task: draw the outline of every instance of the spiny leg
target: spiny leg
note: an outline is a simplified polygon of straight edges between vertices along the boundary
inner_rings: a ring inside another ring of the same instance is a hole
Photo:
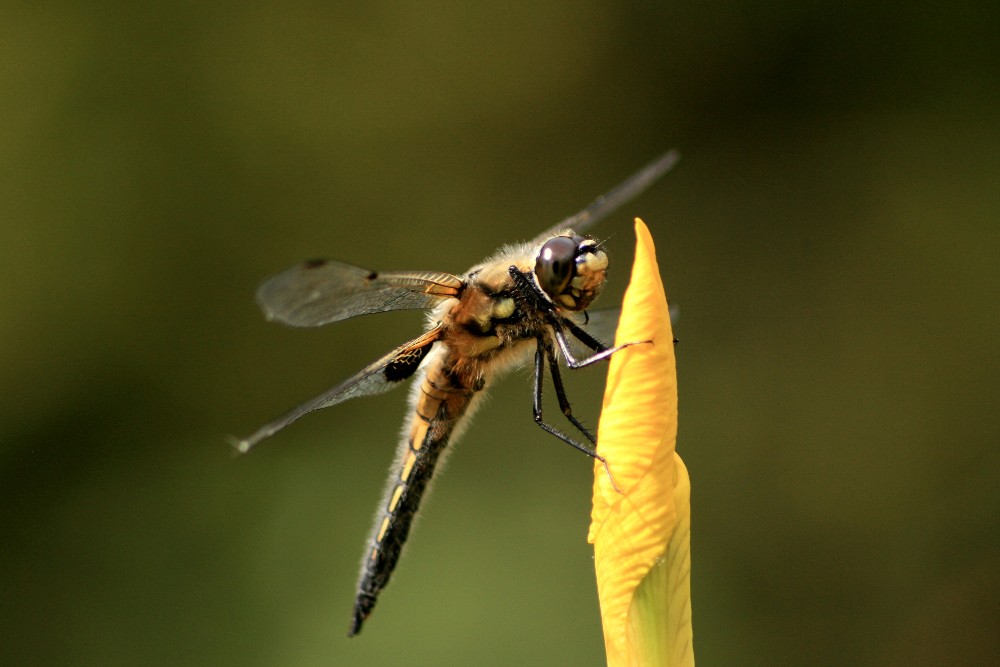
[[[578,360],[573,354],[563,328],[563,324],[553,320],[551,324],[556,340],[569,368],[574,369],[582,368],[608,358],[617,351],[633,345],[650,343],[654,341],[636,341],[626,343],[609,348],[605,347],[570,322],[564,321],[570,327],[571,333],[585,344],[595,349],[591,342],[599,344],[600,349],[594,354]]]
[[[591,449],[576,441],[544,421],[543,410],[543,392],[545,361],[544,341],[539,337],[536,347],[534,371],[534,381],[533,414],[534,420],[542,429],[590,456],[603,461],[604,459]]]
[[[542,391],[544,380],[544,371],[546,355],[545,350],[546,344],[540,336],[537,340],[535,359],[534,386],[533,414],[535,422],[544,430],[591,457],[601,462],[615,490],[619,490],[605,458],[596,452],[581,444],[545,422],[543,417],[542,396]],[[590,438],[590,434],[583,427],[573,420],[576,425]],[[565,399],[564,393],[561,399]],[[555,364],[551,365],[555,368]]]
[[[572,413],[571,407],[565,391],[553,346],[548,337],[540,337],[538,345],[544,348],[545,355],[549,365],[549,370],[561,411],[568,420],[596,447],[596,438]]]
[[[564,318],[560,324],[565,325],[571,334],[575,337],[582,343],[591,349],[598,353],[603,352],[609,348],[606,345],[592,336],[586,331],[572,321]]]

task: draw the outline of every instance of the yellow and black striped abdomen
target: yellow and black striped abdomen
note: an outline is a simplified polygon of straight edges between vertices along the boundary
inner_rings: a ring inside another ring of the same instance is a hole
[[[464,387],[448,370],[449,366],[444,355],[428,366],[421,380],[411,416],[408,432],[400,446],[400,455],[392,472],[381,511],[376,517],[375,527],[363,563],[354,609],[350,636],[356,635],[374,606],[380,592],[388,582],[409,532],[420,502],[433,475],[435,467],[459,421],[465,414],[477,389]]]

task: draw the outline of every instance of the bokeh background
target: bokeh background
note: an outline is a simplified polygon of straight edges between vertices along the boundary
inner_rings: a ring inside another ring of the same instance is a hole
[[[357,569],[402,418],[404,391],[350,403],[311,416],[241,459],[225,443],[335,383],[422,327],[418,313],[385,314],[310,331],[265,324],[252,299],[259,280],[302,259],[327,255],[370,267],[463,271],[503,242],[527,238],[585,204],[667,147],[684,154],[676,171],[597,230],[610,238],[617,270],[604,303],[620,298],[632,249],[631,216],[642,215],[652,227],[669,296],[679,305],[680,439],[693,482],[693,602],[696,656],[703,665],[983,665],[1000,659],[1000,421],[997,416],[1000,225],[1000,6],[993,2],[569,3],[292,3],[3,3],[0,24],[0,663],[19,665],[601,665],[603,650],[587,529],[592,465],[532,424],[527,373],[503,381],[449,461],[394,579],[360,637],[346,639]],[[603,370],[570,377],[577,412],[595,423]]]

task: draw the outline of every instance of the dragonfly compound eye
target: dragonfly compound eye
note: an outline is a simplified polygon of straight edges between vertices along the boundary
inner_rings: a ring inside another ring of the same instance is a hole
[[[546,242],[542,247],[536,259],[535,272],[539,285],[547,295],[553,298],[557,298],[559,294],[563,292],[573,277],[578,244],[572,238],[565,236],[558,236]]]

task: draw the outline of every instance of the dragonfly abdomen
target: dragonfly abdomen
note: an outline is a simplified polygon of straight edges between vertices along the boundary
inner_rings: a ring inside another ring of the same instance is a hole
[[[435,467],[454,432],[457,424],[466,413],[478,388],[465,388],[448,370],[448,364],[440,359],[430,364],[420,381],[409,422],[410,426],[400,445],[400,454],[391,474],[382,509],[376,517],[375,527],[363,563],[349,636],[356,635],[375,605],[378,595],[386,585],[396,565],[421,501],[434,473]]]

